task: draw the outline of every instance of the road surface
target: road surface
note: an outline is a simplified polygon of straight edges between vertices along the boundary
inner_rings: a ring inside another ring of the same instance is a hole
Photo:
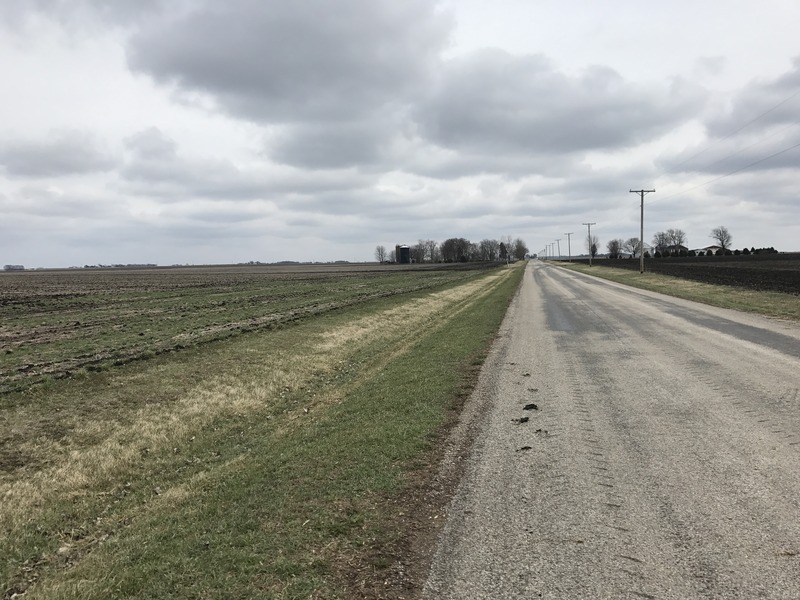
[[[491,359],[499,367],[484,376],[478,390],[490,406],[468,461],[467,472],[453,501],[423,594],[425,599],[706,598],[800,598],[800,326],[705,306],[612,284],[532,260]]]

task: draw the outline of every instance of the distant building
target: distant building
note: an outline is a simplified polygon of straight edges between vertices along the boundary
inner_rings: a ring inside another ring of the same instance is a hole
[[[395,252],[395,256],[397,264],[411,264],[411,259],[410,246],[406,245],[396,245]]]
[[[718,250],[722,250],[722,247],[717,245],[711,245],[706,247],[694,250],[698,254],[706,254],[709,250],[713,253],[711,254],[716,254]]]
[[[649,244],[645,242],[643,245],[643,249],[646,256],[652,257],[654,254],[654,248]],[[630,252],[620,251],[619,258],[634,258],[638,257],[638,249],[635,254]]]
[[[24,271],[25,269],[26,268],[22,265],[5,265],[3,269],[5,271]]]

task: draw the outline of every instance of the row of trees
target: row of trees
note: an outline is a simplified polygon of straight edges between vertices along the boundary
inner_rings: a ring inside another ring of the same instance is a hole
[[[690,251],[686,247],[688,240],[685,232],[677,228],[671,228],[664,231],[659,231],[653,236],[652,243],[653,251],[656,256],[685,255],[696,255],[696,252]],[[639,257],[640,245],[638,237],[633,237],[626,240],[615,239],[608,242],[607,247],[609,258],[619,258],[624,254],[635,258]],[[732,236],[726,226],[720,226],[712,229],[709,237],[716,241],[721,250],[720,254],[728,254],[732,241]],[[587,239],[587,247],[594,257],[597,252],[597,238],[593,240]],[[591,251],[594,246],[595,250]]]
[[[420,263],[501,261],[514,259],[521,260],[529,253],[529,249],[523,240],[519,238],[514,239],[510,236],[503,236],[500,240],[484,239],[476,244],[464,238],[450,238],[440,243],[433,240],[419,240],[417,244],[410,246],[410,254],[412,262]],[[379,262],[397,262],[396,250],[388,250],[384,245],[378,245],[375,250],[375,259]]]

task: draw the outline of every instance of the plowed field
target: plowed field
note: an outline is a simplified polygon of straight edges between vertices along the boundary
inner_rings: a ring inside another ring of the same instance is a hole
[[[774,291],[800,295],[800,254],[787,254],[749,255],[717,257],[676,257],[645,260],[645,269],[648,272],[658,273],[711,284],[732,286],[759,291]],[[639,270],[639,259],[595,259],[593,265]]]
[[[460,265],[454,268],[325,265],[321,266],[290,266],[204,267],[127,270],[65,270],[0,273],[0,393],[18,391],[30,385],[134,361],[255,330],[274,329],[307,317],[381,297],[435,288],[474,277],[477,272]]]

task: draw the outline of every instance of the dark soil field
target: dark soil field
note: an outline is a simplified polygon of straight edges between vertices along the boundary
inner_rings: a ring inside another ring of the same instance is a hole
[[[472,277],[482,265],[414,265],[335,265],[233,266],[137,269],[89,269],[0,272],[0,393],[18,391],[34,384],[69,376],[77,376],[134,361],[255,330],[277,328],[307,317],[377,298],[435,288]]]
[[[645,271],[652,272],[712,284],[736,287],[759,291],[774,291],[797,295],[800,295],[800,254],[796,253],[729,256],[651,258],[645,260]],[[639,259],[594,259],[593,265],[629,269],[639,271]]]

